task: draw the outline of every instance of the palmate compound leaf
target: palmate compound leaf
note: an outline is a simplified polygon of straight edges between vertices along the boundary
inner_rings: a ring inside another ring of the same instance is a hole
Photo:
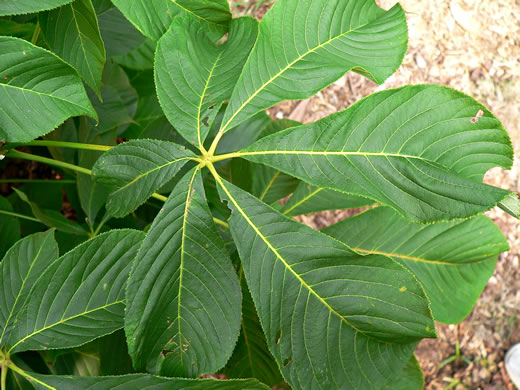
[[[201,147],[223,102],[229,99],[244,64],[257,36],[259,23],[253,18],[245,17],[233,20],[230,25],[229,37],[224,44],[216,44],[223,34],[210,25],[190,16],[176,18],[167,32],[159,41],[155,59],[156,64],[155,75],[158,98],[167,117],[178,132],[190,143]]]
[[[57,9],[40,14],[38,19],[46,41],[51,49],[68,63],[74,67],[89,86],[99,95],[102,72],[106,57],[104,45],[101,36],[95,11],[91,0],[77,0]]]
[[[304,99],[311,96],[338,79],[350,70],[355,70],[380,84],[395,71],[401,63],[407,48],[407,27],[404,12],[398,3],[389,12],[379,8],[373,0],[313,0],[309,1],[289,0],[279,0],[265,16],[260,24],[259,36],[234,90],[231,100],[224,116],[221,132],[229,130],[261,110],[268,108],[284,100]]]
[[[478,216],[471,219],[425,225],[412,223],[402,218],[391,209],[384,207],[377,207],[324,229],[323,232],[332,236],[363,253],[384,254],[391,257],[414,273],[421,282],[430,301],[434,319],[446,323],[459,323],[469,314],[495,268],[498,255],[502,252],[508,250],[508,244],[499,228],[485,216]]]
[[[7,341],[7,351],[13,353],[31,350],[43,350],[53,348],[66,348],[81,345],[123,327],[125,302],[125,287],[131,264],[144,237],[144,233],[131,230],[113,230],[90,240],[78,246],[52,263],[35,283],[27,299],[25,307],[19,314]]]
[[[156,218],[136,258],[127,289],[127,309],[125,319],[125,329],[130,352],[137,370],[146,368],[149,372],[170,376],[195,377],[205,373],[212,373],[223,367],[231,355],[239,334],[241,309],[241,294],[238,278],[214,223],[206,201],[200,170],[194,167],[181,179]]]
[[[195,156],[192,152],[181,146],[171,142],[148,139],[132,140],[121,144],[103,154],[97,161],[93,168],[93,173],[95,180],[105,185],[110,191],[109,199],[106,207],[108,212],[115,217],[122,217],[133,211],[150,197],[156,191],[173,177],[186,163],[191,158]]]
[[[240,380],[191,379],[173,378],[167,378],[141,374],[117,376],[85,377],[57,376],[49,376],[30,373],[34,380],[32,382],[36,389],[41,390],[60,390],[64,389],[85,390],[105,390],[109,389],[114,390],[269,390],[268,387],[254,379]]]
[[[75,70],[69,65],[52,53],[21,39],[12,37],[0,36],[0,99],[2,106],[0,113],[0,140],[5,140],[9,142],[28,142],[49,132],[62,123],[68,118],[74,116],[86,115],[98,118],[88,98],[80,78]]]
[[[217,28],[223,33],[227,31],[228,25],[232,17],[227,0],[129,0],[113,0],[114,4],[137,29],[144,35],[154,40],[158,40],[169,28],[173,18],[178,15],[189,15]]]
[[[428,222],[470,217],[493,207],[509,195],[507,191],[480,183],[486,170],[494,166],[510,168],[512,163],[512,149],[508,135],[498,120],[475,100],[455,90],[435,85],[417,85],[380,92],[365,98],[348,109],[311,124],[289,129],[264,138],[235,155],[256,162],[263,163],[315,185],[369,198],[393,208],[410,220]],[[480,109],[485,113],[477,122],[471,120]]]
[[[70,3],[74,0],[2,0],[0,3],[0,16],[13,15],[26,14],[48,10],[59,7],[66,4]]]
[[[47,232],[30,235],[16,242],[8,251],[0,264],[0,346],[4,345],[9,336],[13,324],[24,305],[26,299],[29,294],[30,290],[36,281],[51,263],[58,258],[58,246],[54,238],[54,230],[50,228]]]
[[[406,365],[418,339],[435,336],[434,325],[424,292],[412,274],[388,257],[377,255],[362,256],[354,252],[340,242],[280,214],[248,193],[217,177],[220,193],[232,211],[230,222],[231,232],[238,249],[249,287],[271,352],[278,363],[285,378],[294,389],[374,389],[379,388]]]

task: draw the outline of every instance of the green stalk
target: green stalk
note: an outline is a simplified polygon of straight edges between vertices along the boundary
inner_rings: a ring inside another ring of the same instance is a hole
[[[11,158],[18,158],[26,160],[34,161],[43,163],[78,172],[90,175],[92,174],[91,170],[71,164],[53,159],[26,153],[15,150],[10,150],[6,155],[6,157]]]
[[[85,150],[102,151],[103,152],[112,149],[112,146],[101,145],[80,143],[71,142],[55,141],[40,140],[36,140],[26,143],[12,143],[4,145],[4,149],[11,149],[22,146],[31,146],[52,147],[65,148]]]
[[[71,170],[89,175],[92,175],[92,171],[88,169],[80,167],[75,165],[52,159],[40,156],[30,154],[22,152],[15,150],[11,150],[7,153],[6,157],[13,158],[17,158],[39,162]],[[164,202],[168,199],[166,198],[168,197],[156,193],[152,194],[153,199],[154,198]],[[216,223],[228,229],[229,229],[229,224],[217,218],[214,218],[215,223]]]
[[[6,383],[8,368],[5,361],[1,363],[1,375],[0,386],[1,390],[7,390]]]
[[[37,45],[36,44],[38,40],[39,35],[41,31],[41,28],[39,22],[36,25],[35,29],[33,33],[33,35],[31,39],[31,43],[35,45]]]
[[[21,219],[25,219],[30,221],[42,223],[38,219],[28,216],[16,213],[3,210],[0,210],[0,214],[6,215],[19,218]]]
[[[57,390],[57,389],[33,377],[29,374],[20,368],[15,365],[14,363],[10,362],[8,362],[7,367],[11,369],[27,379],[30,382],[34,382],[39,384],[50,390]]]
[[[74,180],[63,180],[55,179],[57,180],[43,179],[0,179],[0,184],[7,183],[21,183],[42,184],[74,184],[77,182]]]

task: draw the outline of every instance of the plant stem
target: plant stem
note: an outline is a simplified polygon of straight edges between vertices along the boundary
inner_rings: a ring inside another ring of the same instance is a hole
[[[154,198],[159,200],[163,202],[166,202],[168,198],[165,196],[161,195],[157,193],[153,193],[152,196]]]
[[[246,153],[234,152],[233,153],[229,153],[221,155],[214,156],[210,157],[211,164],[212,163],[214,163],[220,161],[237,157],[240,157]]]
[[[16,143],[6,144],[3,149],[12,149],[16,147],[23,146],[40,146],[65,148],[85,150],[102,151],[107,151],[113,148],[112,146],[101,145],[80,143],[71,142],[55,141],[40,140],[37,140],[26,143]]]
[[[92,174],[91,170],[71,164],[53,159],[26,153],[15,150],[10,150],[6,155],[6,157],[13,158],[18,158],[26,160],[34,161],[56,166],[65,169],[73,170],[74,171],[90,175]]]
[[[2,214],[19,218],[29,220],[35,222],[39,222],[41,223],[38,219],[20,214],[3,210],[0,210],[0,214]]]
[[[15,372],[28,379],[30,383],[31,382],[34,381],[34,382],[39,384],[50,390],[57,390],[57,389],[33,377],[23,370],[15,365],[14,363],[10,362],[8,362],[7,367],[11,369]]]
[[[38,40],[39,35],[41,31],[41,30],[40,26],[39,21],[36,25],[35,29],[33,33],[33,35],[31,39],[31,43],[35,46]]]
[[[42,184],[74,184],[77,182],[74,180],[67,180],[69,179],[64,180],[56,179],[58,180],[40,179],[0,179],[0,184],[5,183],[21,183]]]
[[[80,167],[75,165],[52,159],[40,156],[30,154],[22,152],[15,150],[10,150],[6,156],[12,158],[17,158],[39,162],[75,171],[89,175],[92,175],[92,171],[88,169]],[[161,201],[165,202],[168,198],[164,195],[153,193],[152,197]],[[228,229],[229,229],[229,224],[217,218],[214,218],[215,223],[216,223]],[[22,218],[25,216],[16,215],[12,215]],[[6,213],[8,212],[0,211],[0,213]],[[25,219],[29,219],[31,217],[25,217]],[[98,232],[99,228],[98,226],[98,230],[94,234],[94,235]]]
[[[6,363],[5,361],[1,363],[1,373],[0,386],[1,390],[7,390],[6,383],[8,368]]]

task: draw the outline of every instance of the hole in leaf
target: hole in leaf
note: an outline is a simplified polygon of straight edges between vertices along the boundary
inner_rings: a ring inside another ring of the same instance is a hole
[[[283,365],[284,367],[288,365],[290,362],[291,364],[292,358],[288,357],[290,358],[288,358],[283,361]]]
[[[217,40],[215,44],[218,46],[222,45],[226,43],[229,37],[229,33],[224,34],[218,41]]]
[[[283,331],[279,330],[276,335],[275,342],[277,344],[279,344],[281,339],[282,332]]]
[[[201,123],[202,121],[203,126],[208,127],[209,127],[209,123],[208,122],[209,118],[208,116],[204,116],[206,117],[202,118]]]

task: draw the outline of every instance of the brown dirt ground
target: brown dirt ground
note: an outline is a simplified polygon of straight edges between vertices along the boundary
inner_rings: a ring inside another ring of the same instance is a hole
[[[453,87],[475,97],[486,105],[501,121],[510,134],[517,158],[512,170],[491,169],[484,180],[489,184],[520,192],[520,99],[517,94],[520,90],[520,0],[400,0],[401,5],[407,12],[409,31],[409,49],[400,69],[380,87],[356,74],[350,73],[312,98],[298,102],[285,102],[271,109],[270,113],[277,118],[289,118],[307,123],[317,120],[349,106],[363,97],[380,90],[409,84],[436,83]],[[503,356],[509,347],[520,340],[520,222],[498,209],[487,213],[500,227],[508,239],[512,249],[500,256],[496,270],[475,308],[465,321],[459,325],[438,325],[439,339],[421,341],[416,354],[426,375],[426,389],[514,389],[503,367]],[[331,211],[302,217],[301,221],[320,229],[344,218],[349,215],[342,211]],[[248,5],[235,7],[237,13],[249,13],[261,18],[272,2],[265,2],[256,10],[256,1],[249,1]],[[453,355],[458,341],[462,358],[440,368],[441,362]],[[395,4],[396,0],[375,0],[386,10]]]

